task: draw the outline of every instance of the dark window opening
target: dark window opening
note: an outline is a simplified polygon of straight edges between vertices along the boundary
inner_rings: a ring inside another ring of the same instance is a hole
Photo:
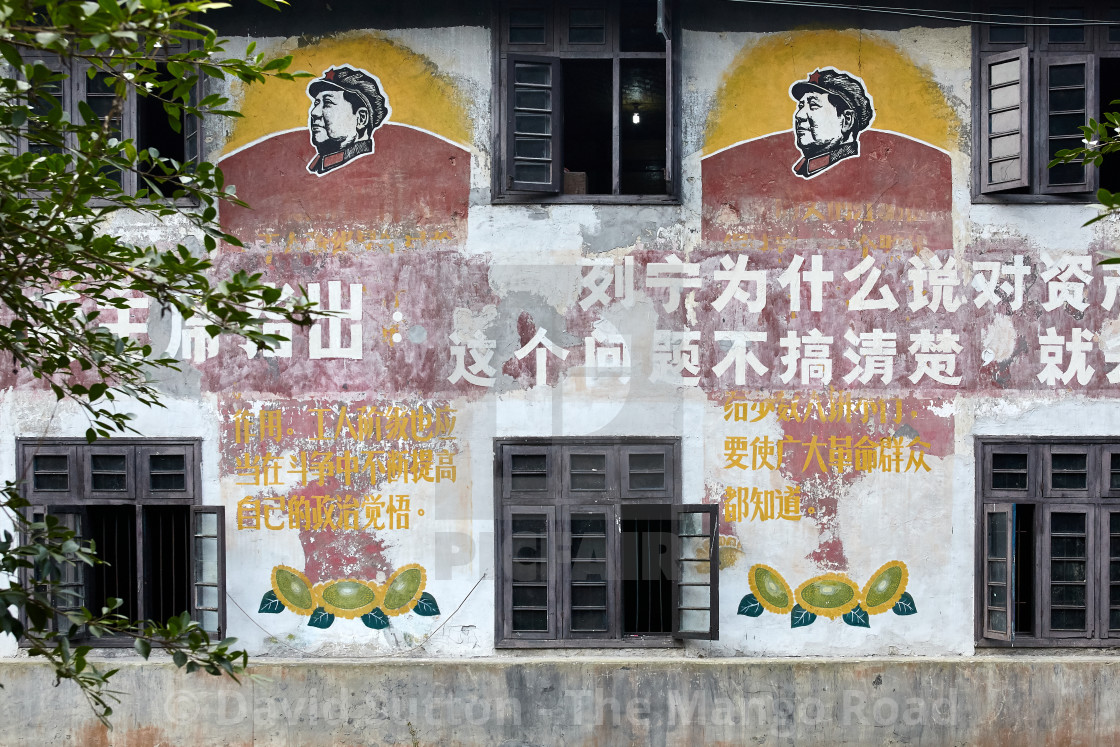
[[[188,506],[144,507],[143,515],[144,527],[144,563],[145,577],[159,581],[145,585],[147,617],[161,622],[190,608],[191,598],[191,575],[188,562],[190,537],[190,512]]]
[[[1059,44],[1063,43],[1078,44],[1085,42],[1085,25],[1073,25],[1073,21],[1085,19],[1085,12],[1083,8],[1062,6],[1051,6],[1049,10],[1052,17],[1062,19],[1062,24],[1048,26],[1048,39],[1051,44]]]
[[[1098,122],[1106,121],[1104,115],[1110,112],[1120,112],[1120,76],[1120,58],[1102,58],[1099,62],[1099,92],[1100,110],[1095,114]],[[1099,186],[1112,192],[1120,191],[1120,160],[1114,155],[1105,158],[1099,170]],[[1109,27],[1110,36],[1117,27]],[[1113,41],[1120,42],[1120,38]]]
[[[621,90],[620,113],[620,175],[622,192],[633,194],[664,194],[666,190],[666,154],[665,145],[666,133],[665,66],[662,60],[635,60],[625,59],[620,62]]]
[[[94,543],[97,554],[104,562],[91,567],[88,608],[96,614],[105,606],[110,598],[118,598],[123,602],[116,612],[131,620],[136,620],[139,615],[137,591],[136,544],[136,510],[134,506],[101,506],[88,512],[87,525],[88,538]]]
[[[672,631],[672,562],[670,551],[672,544],[672,520],[670,506],[623,506],[621,519],[623,635],[666,634]]]
[[[149,96],[136,96],[137,118],[137,146],[139,150],[155,149],[159,157],[172,159],[180,163],[185,163],[196,159],[197,120],[181,112],[175,119],[178,130],[165,110],[157,91]],[[153,181],[165,196],[169,196],[179,183],[177,179],[167,179],[162,169],[147,160],[142,165],[140,189],[150,186],[143,181],[145,177]],[[160,66],[161,77],[167,77],[165,66]]]
[[[1013,506],[1013,549],[1012,562],[1013,586],[1015,602],[1014,613],[1014,633],[1021,635],[1034,635],[1035,609],[1034,588],[1035,582],[1035,533],[1034,529],[1035,507],[1031,504],[1020,504]]]
[[[563,144],[565,180],[570,183],[573,175],[586,174],[586,194],[610,194],[612,190],[612,121],[612,94],[613,86],[612,61],[608,59],[567,59],[562,62],[564,80],[569,81],[569,88],[578,81],[578,96],[570,89],[564,98],[563,119]]]

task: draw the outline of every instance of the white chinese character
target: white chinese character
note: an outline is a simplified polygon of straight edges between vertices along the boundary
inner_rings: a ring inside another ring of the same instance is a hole
[[[939,258],[931,253],[924,256],[928,266],[923,262],[921,257],[910,257],[909,262],[913,268],[907,272],[912,284],[912,298],[908,305],[913,312],[928,306],[932,312],[943,306],[946,311],[953,312],[957,310],[963,301],[955,295],[954,288],[960,285],[961,281],[956,268],[955,258],[951,257],[943,264]],[[926,288],[927,283],[929,287],[929,294],[927,297]]]
[[[555,345],[547,336],[547,330],[542,327],[538,327],[536,332],[529,342],[513,353],[517,359],[523,359],[531,352],[535,351],[536,386],[544,387],[547,383],[547,353],[551,353],[562,360],[567,358],[569,351]]]
[[[170,337],[164,351],[166,355],[177,357],[184,361],[190,360],[196,363],[201,363],[216,356],[219,351],[219,338],[210,336],[205,328],[207,320],[196,314],[186,321],[175,307],[163,307],[170,312],[171,326]]]
[[[1065,304],[1078,311],[1084,311],[1089,304],[1085,300],[1085,284],[1091,282],[1091,257],[1087,255],[1064,255],[1054,261],[1044,254],[1043,259],[1047,266],[1040,276],[1047,284],[1049,298],[1041,304],[1044,310],[1051,311]]]
[[[663,304],[665,311],[672,312],[679,308],[683,288],[699,288],[701,284],[699,276],[699,265],[694,263],[684,263],[674,255],[669,255],[664,263],[648,263],[646,270],[646,288],[665,288],[669,290],[669,297]]]
[[[790,266],[779,276],[779,284],[790,289],[790,311],[795,312],[801,310],[801,282],[809,283],[810,290],[810,311],[821,311],[823,307],[822,299],[824,282],[833,282],[834,272],[823,270],[823,259],[821,255],[812,255],[811,260],[811,269],[804,272],[800,271],[804,263],[804,257],[797,255],[791,260]]]
[[[464,342],[457,331],[448,336],[452,343],[451,352],[454,362],[454,370],[447,380],[451,383],[455,383],[461,379],[478,386],[492,387],[496,381],[492,378],[497,371],[489,363],[494,354],[496,341],[484,338],[481,331],[476,330],[472,338]],[[468,367],[465,360],[468,349],[473,363]]]
[[[869,332],[860,333],[858,336],[851,330],[846,331],[845,338],[856,350],[848,349],[843,356],[853,363],[853,369],[842,379],[849,384],[857,379],[864,385],[877,375],[885,385],[893,381],[893,364],[897,351],[897,333],[885,333],[882,329],[876,328]]]
[[[264,322],[261,326],[261,331],[266,334],[273,334],[288,338],[273,349],[263,348],[263,357],[292,358],[292,323],[284,320],[282,315],[272,312],[261,312],[263,301],[259,298],[249,303],[250,311],[255,317],[273,320]],[[294,292],[291,286],[285,282],[281,289],[281,294],[276,303],[282,304],[291,298]],[[257,344],[247,341],[241,345],[249,358],[256,358],[258,351]]]
[[[813,380],[827,385],[832,379],[832,364],[830,347],[833,341],[832,336],[824,336],[818,329],[812,329],[806,336],[800,337],[792,330],[778,343],[790,351],[780,359],[786,367],[780,377],[783,383],[789,383],[799,367],[801,384],[810,384]]]
[[[614,299],[619,300],[622,306],[628,308],[633,306],[635,298],[634,289],[634,257],[625,257],[623,264],[616,264],[614,259],[606,258],[580,259],[579,266],[589,268],[581,278],[581,289],[588,291],[587,295],[580,299],[580,307],[585,310],[597,303],[607,306],[612,301],[608,293],[613,284]]]
[[[327,295],[328,301],[325,306],[320,304],[320,283],[308,283],[308,299],[319,308],[333,313],[333,315],[319,321],[311,328],[309,338],[309,356],[311,360],[326,359],[363,359],[362,309],[363,286],[359,284],[349,284],[349,308],[343,308],[341,281],[327,281]],[[344,321],[349,321],[349,344],[344,347],[342,343],[342,330]],[[324,325],[327,329],[328,344],[325,348],[322,341]]]
[[[1010,298],[1010,310],[1019,310],[1023,303],[1024,278],[1031,273],[1031,268],[1024,264],[1023,255],[1014,255],[1013,264],[1003,264],[993,261],[976,261],[972,262],[973,274],[972,286],[978,294],[974,299],[974,304],[978,309],[990,303],[993,307],[1003,300],[997,293],[997,289],[1005,298]],[[1013,284],[1007,281],[999,282],[1001,276],[1012,278]]]
[[[1117,292],[1120,287],[1120,268],[1112,266],[1105,269],[1106,274],[1103,280],[1105,289],[1105,295],[1101,305],[1106,310],[1111,310],[1115,302],[1117,296]]]
[[[844,277],[851,283],[865,273],[869,273],[867,278],[856,293],[848,302],[848,310],[853,311],[886,309],[892,311],[900,307],[889,286],[885,284],[879,286],[879,298],[874,300],[867,297],[882,274],[881,270],[875,266],[874,259],[869,255],[856,266],[844,273]]]
[[[609,375],[623,384],[629,383],[631,364],[629,341],[610,323],[604,320],[597,320],[593,326],[592,335],[584,338],[585,354],[585,377],[592,386],[601,375]]]
[[[745,305],[749,313],[757,313],[762,311],[766,304],[766,274],[764,270],[747,270],[748,257],[744,254],[738,254],[734,262],[728,254],[720,259],[722,269],[714,272],[715,280],[725,282],[726,286],[719,297],[711,304],[716,311],[722,311],[732,298]],[[740,286],[746,281],[754,284],[753,294]]]
[[[148,333],[148,323],[132,321],[132,311],[138,309],[148,309],[150,305],[150,299],[144,295],[125,295],[134,293],[134,291],[113,291],[112,296],[124,299],[124,306],[120,307],[108,302],[98,305],[99,310],[107,312],[104,316],[115,315],[115,321],[101,321],[99,316],[99,325],[121,338]]]
[[[700,357],[699,346],[700,332],[688,330],[682,332],[658,329],[654,331],[654,336],[652,353],[653,365],[650,381],[660,380],[679,385],[695,386],[699,384]]]
[[[1095,373],[1094,368],[1087,363],[1086,353],[1092,348],[1092,336],[1089,331],[1074,327],[1068,344],[1056,331],[1056,327],[1049,327],[1045,335],[1039,335],[1039,347],[1040,361],[1043,365],[1043,369],[1037,376],[1039,381],[1049,386],[1054,386],[1057,381],[1067,384],[1075,377],[1080,385],[1084,386],[1090,381]],[[1065,350],[1070,353],[1069,365],[1064,372],[1061,368]]]
[[[769,371],[746,345],[750,343],[765,342],[767,338],[767,332],[725,331],[714,331],[714,339],[716,343],[727,342],[731,343],[724,358],[718,363],[713,366],[712,371],[720,379],[733,364],[735,369],[734,378],[735,385],[740,386],[745,385],[745,369],[748,365],[760,376]]]
[[[959,336],[947,329],[935,335],[927,329],[923,329],[917,334],[911,334],[909,338],[913,344],[909,348],[909,352],[915,355],[917,365],[916,370],[908,377],[912,383],[916,383],[926,376],[940,383],[955,386],[959,384],[962,376],[954,376],[957,356],[963,349],[959,344]]]

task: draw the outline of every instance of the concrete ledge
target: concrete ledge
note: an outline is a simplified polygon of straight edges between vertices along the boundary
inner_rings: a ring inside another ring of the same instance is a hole
[[[968,658],[746,659],[554,657],[441,660],[256,660],[251,678],[239,686],[226,679],[179,673],[170,663],[105,661],[121,669],[112,680],[123,700],[113,717],[116,730],[107,733],[96,721],[72,683],[55,688],[48,669],[34,661],[0,661],[0,715],[7,726],[2,742],[39,745],[243,745],[703,745],[722,744],[1097,745],[1120,744],[1120,658],[1098,655],[989,655]]]

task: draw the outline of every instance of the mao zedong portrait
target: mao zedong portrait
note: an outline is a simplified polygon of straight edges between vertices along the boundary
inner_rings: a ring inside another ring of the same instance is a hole
[[[311,142],[318,154],[307,165],[308,172],[321,176],[362,156],[372,153],[374,149],[373,133],[386,120],[391,110],[377,78],[365,71],[347,66],[340,66],[329,69],[308,85],[307,93],[311,100],[308,117],[308,124]]]
[[[807,179],[814,177],[844,159],[859,156],[859,134],[869,126],[874,116],[872,101],[860,80],[846,72],[826,68],[816,70],[805,80],[795,82],[790,89],[790,95],[797,104],[793,119],[795,142],[802,155],[793,167],[794,174]]]

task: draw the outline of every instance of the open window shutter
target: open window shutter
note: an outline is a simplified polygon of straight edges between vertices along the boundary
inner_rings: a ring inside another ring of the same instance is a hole
[[[1045,193],[1083,192],[1093,190],[1097,170],[1076,162],[1047,167],[1058,151],[1081,147],[1084,136],[1080,128],[1088,124],[1091,113],[1097,111],[1097,88],[1096,61],[1094,55],[1077,54],[1073,55],[1048,55],[1041,58],[1041,95],[1039,128],[1045,137],[1045,150],[1039,163],[1041,191]]]
[[[562,138],[562,92],[561,65],[559,59],[528,56],[509,56],[508,62],[506,96],[507,134],[505,166],[507,188],[511,190],[556,193],[561,192],[563,181]]]
[[[983,537],[984,551],[982,619],[985,639],[1011,640],[1013,628],[1013,607],[1012,600],[1013,578],[1013,503],[985,504]]]
[[[1029,119],[1029,68],[1027,47],[1018,50],[981,56],[981,191],[991,193],[1029,186],[1029,154],[1030,150]]]
[[[719,504],[688,504],[673,506],[673,521],[672,554],[676,574],[673,587],[673,636],[677,638],[718,639],[718,510]]]
[[[225,637],[226,626],[225,613],[225,587],[224,506],[191,506],[192,536],[191,550],[192,590],[191,615],[211,637],[218,639]]]
[[[88,583],[87,566],[83,563],[65,563],[61,567],[61,576],[57,579],[52,588],[38,584],[33,571],[29,570],[21,574],[21,582],[28,588],[39,586],[39,590],[44,592],[49,590],[51,602],[58,612],[52,621],[48,622],[47,628],[65,632],[71,624],[64,613],[79,610],[87,605],[88,593]],[[85,509],[75,506],[51,506],[33,505],[23,509],[25,515],[34,523],[44,522],[48,514],[57,519],[60,526],[74,532],[78,541],[82,541],[82,532],[85,526]],[[25,528],[21,541],[28,543],[38,541],[36,537]]]

